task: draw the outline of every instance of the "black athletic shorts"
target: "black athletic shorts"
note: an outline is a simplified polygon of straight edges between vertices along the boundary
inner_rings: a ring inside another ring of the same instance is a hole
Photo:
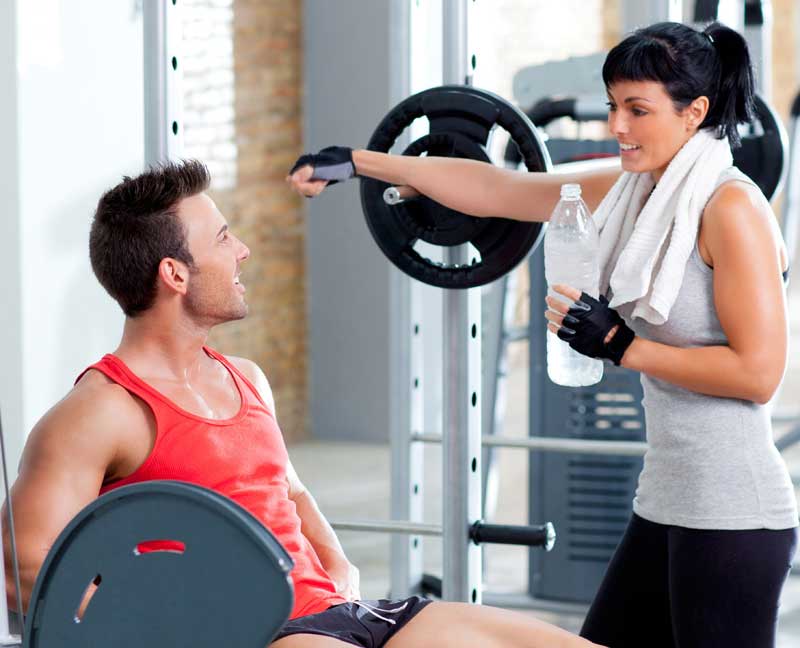
[[[417,596],[413,596],[404,600],[370,600],[350,602],[333,606],[319,613],[300,617],[288,621],[273,640],[273,642],[293,634],[311,634],[327,636],[363,648],[381,648],[400,630],[427,605],[433,601]]]

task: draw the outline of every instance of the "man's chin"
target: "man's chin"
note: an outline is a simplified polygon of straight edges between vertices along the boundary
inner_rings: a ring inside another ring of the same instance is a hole
[[[249,311],[249,306],[244,302],[241,307],[233,314],[231,320],[239,320],[244,319],[248,315]]]
[[[237,308],[220,315],[217,319],[216,325],[219,325],[234,321],[242,320],[249,314],[249,308],[247,304],[242,304]]]

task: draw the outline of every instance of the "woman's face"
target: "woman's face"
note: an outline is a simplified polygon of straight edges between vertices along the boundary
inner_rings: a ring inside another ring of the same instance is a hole
[[[674,104],[661,83],[653,81],[617,81],[607,88],[609,103],[608,125],[611,133],[619,142],[623,170],[633,172],[651,172],[657,182],[674,156],[695,132],[705,116],[709,103],[706,97],[696,99],[680,113],[676,112]]]

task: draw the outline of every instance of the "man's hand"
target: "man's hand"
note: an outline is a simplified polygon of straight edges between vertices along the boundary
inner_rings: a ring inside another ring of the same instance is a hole
[[[360,600],[360,574],[358,568],[348,561],[344,561],[326,570],[336,585],[336,589],[337,593],[348,601]]]

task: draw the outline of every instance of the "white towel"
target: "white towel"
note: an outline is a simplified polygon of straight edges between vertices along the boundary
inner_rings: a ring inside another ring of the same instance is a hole
[[[666,321],[682,284],[686,264],[696,242],[702,212],[713,192],[720,173],[733,164],[728,138],[718,140],[707,128],[697,132],[675,155],[655,188],[652,174],[624,172],[597,208],[594,219],[600,232],[600,294],[607,294],[609,287],[613,293],[610,307],[636,302],[632,314],[658,326]]]

